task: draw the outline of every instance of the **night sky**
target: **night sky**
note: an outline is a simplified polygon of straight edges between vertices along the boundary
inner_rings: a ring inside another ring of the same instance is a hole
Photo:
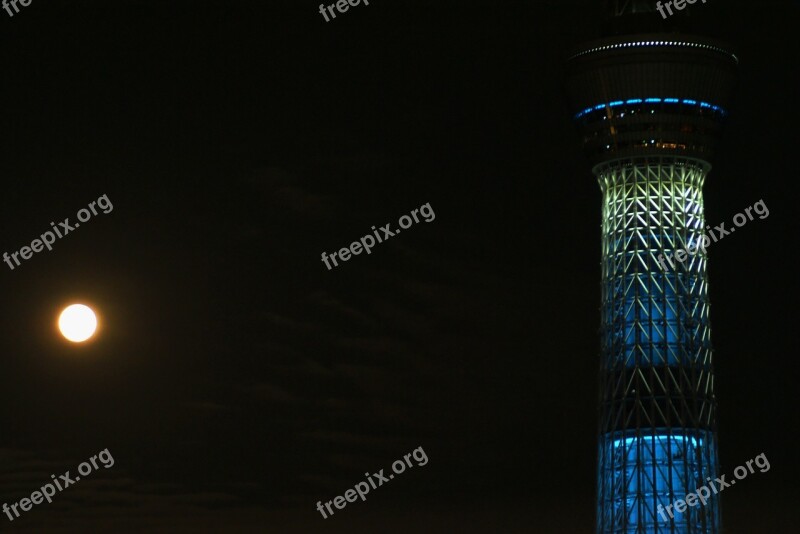
[[[0,10],[2,106],[0,253],[18,250],[104,194],[113,205],[16,268],[0,263],[0,504],[16,502],[106,448],[115,460],[11,522],[0,513],[0,530],[9,532],[590,533],[594,529],[600,285],[600,190],[581,151],[562,86],[569,46],[597,35],[603,16],[600,0],[485,2],[370,0],[326,23],[314,1],[34,1],[13,17]],[[797,305],[797,163],[797,1],[714,3],[690,5],[699,31],[731,41],[741,62],[737,96],[705,190],[706,219],[717,225],[762,199],[771,212],[708,248],[722,474],[763,452],[772,466],[723,493],[723,521],[728,533],[797,533],[798,422]],[[319,259],[428,203],[435,215],[329,271]],[[316,501],[329,501],[420,446],[429,458],[324,520]],[[54,325],[60,309],[72,302],[90,303],[99,313],[102,329],[93,343],[75,346],[63,340]]]

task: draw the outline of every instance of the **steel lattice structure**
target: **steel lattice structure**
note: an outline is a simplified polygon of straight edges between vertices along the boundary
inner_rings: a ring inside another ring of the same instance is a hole
[[[709,160],[729,103],[737,59],[724,45],[707,38],[671,33],[624,33],[579,46],[570,58],[568,88],[585,148],[602,191],[602,274],[599,435],[598,439],[597,534],[718,534],[721,530],[721,516],[717,494],[706,502],[679,512],[667,508],[718,475],[716,423],[706,255],[702,249],[684,262],[664,262],[681,249],[696,249],[706,231],[702,187],[711,167]],[[636,2],[613,2],[612,15],[626,19],[620,28],[653,23],[653,14]]]
[[[657,512],[704,484],[706,478],[716,475],[716,445],[714,435],[714,402],[705,253],[700,252],[687,263],[685,270],[662,270],[658,256],[697,243],[704,233],[702,187],[707,168],[695,162],[666,158],[655,162],[633,161],[619,162],[597,170],[603,196],[602,255],[602,348],[601,377],[602,403],[600,426],[598,532],[672,532]],[[689,509],[674,532],[718,532],[719,513],[714,500],[701,510]]]

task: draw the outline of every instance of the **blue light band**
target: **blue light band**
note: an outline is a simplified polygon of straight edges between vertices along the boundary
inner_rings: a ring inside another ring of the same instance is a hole
[[[626,105],[632,105],[644,103],[653,104],[657,103],[670,104],[681,104],[691,106],[697,106],[719,112],[724,116],[728,113],[720,107],[706,102],[689,99],[667,98],[658,98],[652,97],[644,99],[630,99],[625,101],[619,100],[613,101],[606,104],[600,104],[589,107],[580,112],[575,115],[575,120],[593,111],[597,111],[605,109],[608,107],[616,107]]]

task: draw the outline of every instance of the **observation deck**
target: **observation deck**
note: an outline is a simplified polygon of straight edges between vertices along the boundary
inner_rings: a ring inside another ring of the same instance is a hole
[[[593,164],[640,156],[679,156],[709,162],[731,101],[738,59],[724,44],[710,38],[669,33],[614,36],[586,43],[575,49],[569,58],[566,84],[575,119],[583,138],[585,152]]]

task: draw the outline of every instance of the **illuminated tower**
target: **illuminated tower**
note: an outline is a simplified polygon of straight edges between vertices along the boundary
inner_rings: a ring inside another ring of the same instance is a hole
[[[600,406],[597,487],[597,534],[718,534],[721,530],[718,496],[680,511],[667,507],[718,476],[716,423],[705,250],[689,255],[685,262],[659,260],[683,249],[696,250],[705,231],[702,185],[711,167],[711,153],[731,98],[737,59],[723,43],[681,31],[689,17],[679,11],[666,20],[656,11],[656,0],[607,1],[609,16],[604,38],[579,46],[569,58],[567,88],[586,154],[602,191],[602,269]],[[700,3],[682,4],[685,10],[702,9]]]

